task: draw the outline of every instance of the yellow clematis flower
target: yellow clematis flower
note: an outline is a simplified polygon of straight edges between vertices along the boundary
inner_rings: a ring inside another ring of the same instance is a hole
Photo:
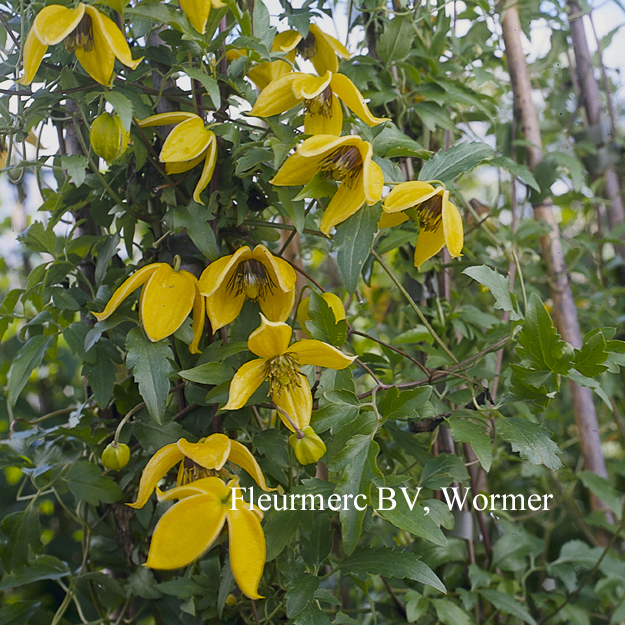
[[[279,412],[280,416],[287,428],[294,432],[298,429],[302,430],[309,425],[312,411],[312,396],[308,380],[299,370],[299,365],[312,365],[340,370],[349,366],[355,358],[344,354],[339,350],[321,341],[310,339],[300,340],[289,346],[293,329],[286,323],[269,321],[261,313],[261,325],[248,338],[248,349],[260,357],[241,366],[235,375],[230,385],[228,401],[223,410],[236,410],[242,408],[265,379],[269,379],[271,396],[274,403],[290,417],[291,421]]]
[[[462,219],[458,210],[449,199],[449,191],[441,187],[436,188],[427,182],[412,181],[396,185],[384,200],[383,207],[384,213],[379,223],[379,227],[389,227],[406,221],[409,217],[404,211],[412,208],[417,212],[420,229],[415,249],[414,264],[419,269],[424,262],[438,253],[445,245],[451,257],[461,257],[464,239]]]
[[[124,35],[112,20],[91,6],[80,3],[73,9],[58,5],[50,5],[43,8],[38,14],[26,39],[23,51],[24,75],[18,82],[24,85],[30,84],[33,80],[49,45],[55,45],[64,40],[66,49],[74,52],[85,71],[98,83],[108,86],[112,84],[115,57],[127,67],[134,69],[143,58],[133,60],[129,47]]]
[[[167,174],[176,174],[189,171],[204,160],[202,173],[193,193],[193,198],[196,203],[203,204],[200,195],[210,182],[215,168],[217,156],[217,142],[214,133],[205,126],[203,119],[194,113],[186,112],[173,112],[153,115],[138,122],[139,127],[146,127],[176,124],[165,140],[158,159],[165,164],[165,170]]]
[[[156,489],[159,501],[180,500],[160,518],[153,535],[146,564],[150,568],[169,570],[186,566],[198,558],[212,546],[227,520],[230,546],[229,553],[231,569],[236,582],[244,594],[252,599],[259,599],[258,586],[265,564],[265,539],[260,523],[262,512],[257,508],[239,504],[232,510],[233,488],[239,502],[243,500],[237,479],[225,470],[226,461],[239,466],[249,473],[263,490],[269,491],[259,465],[246,447],[222,434],[214,434],[197,443],[189,443],[184,438],[159,450],[150,460],[142,473],[136,502],[127,505],[134,508],[141,508],[146,504],[152,492]],[[180,461],[176,487],[163,492],[157,488],[157,483]],[[222,478],[229,479],[227,485]]]
[[[304,126],[305,134],[340,135],[343,123],[343,113],[339,99],[370,127],[384,122],[388,119],[373,116],[358,89],[347,76],[327,71],[323,76],[319,77],[299,72],[292,72],[279,77],[262,90],[249,115],[261,117],[267,117],[279,114],[291,109],[302,102],[305,110]]]
[[[278,186],[289,186],[307,184],[318,173],[328,180],[334,180],[340,183],[339,188],[325,210],[319,229],[327,236],[333,227],[341,223],[360,209],[365,202],[369,205],[376,204],[381,198],[384,182],[384,178],[381,168],[372,160],[373,150],[371,144],[356,136],[337,137],[330,135],[318,135],[309,138],[299,145],[296,153],[288,158],[276,175],[270,182]]]
[[[194,275],[186,271],[179,271],[164,263],[155,263],[146,266],[131,275],[114,293],[102,313],[93,313],[99,322],[107,319],[131,293],[144,284],[140,299],[139,316],[149,339],[153,342],[161,340],[174,333],[182,324],[193,309],[193,340],[189,347],[190,353],[201,353],[198,347],[205,321],[205,305],[199,291],[199,283]]]
[[[219,0],[179,0],[182,9],[192,25],[199,33],[204,34],[206,25],[211,9],[212,8],[222,8],[228,6]]]
[[[214,331],[232,322],[239,314],[246,299],[257,301],[266,317],[273,321],[285,321],[294,307],[296,274],[293,268],[284,260],[275,256],[263,245],[257,245],[252,252],[245,246],[237,250],[234,254],[223,257],[212,263],[204,270],[199,280],[200,291],[206,298],[206,310]]]

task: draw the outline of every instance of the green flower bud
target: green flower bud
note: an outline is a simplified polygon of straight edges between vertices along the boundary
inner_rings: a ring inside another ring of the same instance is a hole
[[[302,429],[303,438],[298,438],[297,434],[292,434],[289,438],[289,443],[294,449],[297,460],[303,465],[315,463],[326,453],[326,446],[320,437],[316,434],[311,426],[307,426]]]
[[[128,145],[130,133],[124,129],[121,119],[117,114],[104,113],[96,118],[93,122],[91,126],[89,135],[92,148],[95,153],[102,158],[109,164],[121,157],[124,153]]]
[[[124,444],[116,444],[112,441],[104,450],[101,457],[102,464],[108,469],[119,470],[128,464],[130,457],[130,450],[128,446]]]

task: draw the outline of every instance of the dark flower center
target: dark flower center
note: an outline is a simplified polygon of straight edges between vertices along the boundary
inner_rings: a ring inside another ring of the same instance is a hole
[[[306,113],[312,116],[319,115],[326,117],[331,117],[333,92],[329,84],[320,94],[313,98],[304,100],[303,106]]]
[[[415,209],[418,213],[420,228],[428,232],[432,232],[438,229],[442,220],[442,213],[443,199],[442,195],[436,195],[415,207]]]
[[[306,38],[304,38],[298,43],[297,48],[298,53],[305,59],[309,60],[315,56],[316,52],[316,43],[315,36],[309,32]]]
[[[197,464],[189,458],[185,457],[181,463],[180,462],[176,485],[179,486],[191,483],[200,479],[213,476],[214,478],[219,476],[218,472],[212,469],[208,469]]]
[[[361,171],[363,166],[362,157],[357,147],[353,146],[344,146],[337,149],[327,156],[321,163],[320,171],[325,179],[344,182],[351,188]]]
[[[65,48],[70,52],[72,52],[81,47],[86,52],[90,52],[94,46],[94,40],[91,16],[85,14],[76,28],[65,39]]]
[[[240,262],[227,285],[228,291],[235,296],[242,294],[248,299],[255,301],[264,299],[268,294],[272,294],[275,287],[276,286],[266,268],[261,262],[255,259],[250,259]]]

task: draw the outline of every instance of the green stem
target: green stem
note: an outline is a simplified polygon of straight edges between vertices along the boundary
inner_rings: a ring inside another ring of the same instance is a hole
[[[376,259],[405,297],[419,318],[430,334],[439,345],[452,360],[456,364],[459,362],[430,324],[417,305],[387,264],[383,260],[376,250],[372,249],[371,252]]]

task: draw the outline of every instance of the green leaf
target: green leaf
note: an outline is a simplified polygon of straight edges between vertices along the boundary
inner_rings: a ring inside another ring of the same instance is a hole
[[[589,489],[592,493],[609,507],[618,519],[621,519],[622,509],[622,497],[619,493],[609,481],[593,472],[589,471],[580,471],[579,477],[585,487]]]
[[[381,213],[380,204],[372,206],[364,206],[347,220],[338,226],[334,237],[337,254],[337,262],[347,291],[350,295],[355,292],[364,263],[369,255]]]
[[[389,548],[363,548],[357,550],[340,564],[341,571],[345,574],[353,574],[360,577],[364,577],[368,574],[399,579],[409,579],[432,587],[446,594],[445,586],[435,573],[424,563],[420,561],[418,556],[412,553],[404,552]]]
[[[220,256],[212,226],[207,221],[214,218],[213,212],[204,206],[192,201],[185,207],[181,206],[177,206],[173,209],[174,225],[174,229],[185,228],[192,241],[202,253],[212,261],[216,260]]]
[[[439,490],[443,487],[448,486],[454,481],[460,481],[468,480],[469,476],[462,460],[457,456],[453,454],[441,454],[426,463],[419,480],[418,486],[435,490]]]
[[[293,621],[295,625],[330,625],[330,621],[329,619],[318,606],[313,603],[309,603],[305,609],[299,614],[297,618]]]
[[[312,565],[313,570],[317,570],[318,566],[322,563],[331,551],[333,544],[333,534],[329,517],[324,514],[318,514],[315,519],[312,530],[308,536],[302,536],[301,541],[301,554],[307,564]]]
[[[513,451],[518,452],[533,464],[543,464],[551,470],[556,470],[563,466],[557,455],[561,452],[556,443],[551,440],[549,431],[542,426],[518,417],[510,417],[508,418],[496,418],[496,425],[498,434],[511,444]]]
[[[329,197],[333,195],[336,190],[336,184],[326,179],[321,173],[317,173],[302,189],[293,199],[293,201],[299,201],[308,198],[314,198]]]
[[[607,343],[602,332],[598,329],[586,335],[581,350],[574,349],[575,357],[574,355],[573,366],[580,374],[591,378],[599,375],[609,368],[603,364],[608,358]]]
[[[20,601],[18,600],[2,607],[0,607],[0,622],[4,625],[22,625],[27,624],[29,620],[38,609],[40,604],[38,602],[26,601]]]
[[[528,186],[540,193],[540,187],[538,183],[531,172],[526,166],[516,162],[508,157],[501,156],[489,159],[491,164],[497,167],[500,167],[505,169],[518,178]]]
[[[22,511],[7,514],[0,523],[0,529],[7,536],[8,540],[2,550],[2,560],[5,568],[10,571],[21,570],[27,565],[31,552],[40,552],[42,547],[40,538],[41,534],[41,528],[38,515],[35,508],[31,506]]]
[[[261,43],[268,49],[270,49],[276,32],[276,28],[271,26],[270,21],[270,15],[267,8],[263,2],[258,2],[253,4],[253,13],[252,17],[253,31],[254,36],[260,39]]]
[[[269,562],[276,558],[284,549],[291,539],[293,535],[297,530],[303,514],[302,510],[286,510],[281,512],[276,511],[270,516],[265,518],[263,526],[266,542],[266,561]]]
[[[289,463],[288,450],[285,446],[285,438],[283,434],[272,428],[261,431],[254,436],[254,445],[257,451],[262,454],[267,458],[272,460],[283,467],[288,467]]]
[[[381,416],[385,419],[396,419],[419,418],[419,412],[428,402],[431,395],[432,386],[425,386],[401,392],[396,386],[392,386],[384,395],[377,406]]]
[[[129,99],[117,90],[110,90],[103,93],[104,98],[112,105],[115,111],[119,116],[123,126],[126,131],[130,131],[133,115],[133,104]]]
[[[36,221],[18,236],[18,240],[27,246],[29,250],[36,252],[45,252],[54,255],[57,238],[55,233],[51,228],[47,228],[40,222]]]
[[[510,291],[510,280],[509,276],[504,276],[485,265],[467,268],[462,272],[488,288],[495,298],[494,308],[510,312],[510,320],[515,321],[521,319],[522,317],[518,310],[518,305],[515,297]]]
[[[82,155],[73,155],[69,156],[61,156],[61,162],[62,166],[67,172],[70,177],[72,183],[74,183],[76,187],[80,187],[84,182],[86,174],[86,169],[88,165],[88,159]]]
[[[41,364],[44,354],[52,342],[52,337],[42,335],[38,335],[31,338],[24,344],[11,364],[8,374],[8,401],[13,407],[27,382],[33,370]]]
[[[178,373],[180,377],[195,383],[211,385],[217,385],[227,380],[231,380],[234,374],[232,368],[226,364],[214,362],[209,362],[191,369],[183,370]]]
[[[465,142],[454,146],[445,152],[439,152],[426,162],[419,174],[418,179],[423,181],[432,180],[439,180],[442,182],[447,182],[451,181],[461,174],[469,171],[484,159],[490,157],[494,150],[486,144],[479,142]]]
[[[128,597],[135,595],[145,599],[158,599],[162,597],[162,593],[157,588],[157,582],[151,570],[146,567],[141,566],[128,576],[127,580],[124,587]]]
[[[219,110],[221,103],[221,95],[218,82],[199,68],[195,68],[186,66],[183,69],[184,73],[188,75],[192,79],[197,80],[203,86],[212,102],[215,110]]]
[[[529,300],[524,323],[518,338],[519,344],[517,351],[521,357],[531,363],[532,368],[566,375],[570,369],[571,357],[567,350],[568,345],[561,340],[549,314],[545,308],[543,303],[536,293],[532,293]]]
[[[314,600],[316,590],[318,589],[320,581],[318,577],[308,574],[301,574],[292,580],[289,589],[286,594],[286,609],[287,617],[292,618],[301,612],[306,606],[310,602]]]
[[[116,364],[121,364],[121,358],[118,351],[110,340],[102,339],[87,353],[88,361],[83,365],[82,374],[87,376],[91,388],[95,397],[97,405],[101,408],[105,408],[112,394],[117,372]]]
[[[450,116],[450,113],[448,109],[433,102],[429,101],[423,101],[417,103],[412,107],[423,123],[431,132],[436,132],[439,127],[444,129],[453,130],[456,125]]]
[[[510,615],[518,618],[531,625],[536,625],[536,622],[524,606],[517,601],[511,596],[493,589],[484,589],[478,591],[481,596],[498,610]]]
[[[74,463],[70,466],[65,478],[68,484],[70,490],[76,499],[85,501],[91,505],[97,505],[100,501],[104,503],[114,503],[118,501],[122,498],[122,491],[118,484],[109,476],[102,476],[99,468],[95,464],[82,460]]]
[[[380,36],[379,40],[376,47],[377,52],[381,59],[388,65],[395,61],[402,60],[406,58],[410,52],[411,47],[416,34],[415,28],[410,15],[396,17],[386,24],[384,32]]]
[[[435,608],[438,620],[445,625],[473,625],[473,621],[469,614],[450,601],[443,599],[433,599],[432,602]]]
[[[333,311],[324,299],[314,291],[310,297],[310,301],[308,309],[308,314],[311,320],[306,322],[307,328],[311,333],[312,337],[337,347],[343,346],[347,338],[347,323],[344,319],[337,321]]]
[[[132,423],[132,431],[140,443],[143,449],[152,453],[166,445],[177,442],[181,438],[191,439],[192,437],[177,421],[168,421],[163,424],[159,424],[153,419],[147,415],[143,410]]]
[[[448,419],[451,429],[452,439],[457,442],[470,444],[480,463],[486,472],[489,472],[492,464],[492,443],[490,438],[486,432],[484,424],[477,424],[470,421],[465,418],[460,418],[460,414],[466,416],[468,411],[459,411],[453,415]]]
[[[358,416],[360,408],[360,402],[354,393],[350,391],[328,391],[322,395],[328,403],[313,413],[311,424],[317,433],[323,432],[329,429],[333,435],[343,427],[355,420]]]
[[[70,574],[69,568],[66,563],[52,556],[46,555],[42,555],[35,558],[23,569],[19,572],[8,573],[0,582],[0,591],[43,580],[57,580]]]
[[[162,423],[166,408],[166,404],[170,388],[169,377],[173,370],[171,363],[174,359],[170,346],[163,341],[154,343],[149,340],[141,328],[137,327],[131,330],[127,335],[126,344],[127,355],[126,364],[127,368],[133,371],[133,376],[139,387],[139,391],[150,414],[158,423]]]

